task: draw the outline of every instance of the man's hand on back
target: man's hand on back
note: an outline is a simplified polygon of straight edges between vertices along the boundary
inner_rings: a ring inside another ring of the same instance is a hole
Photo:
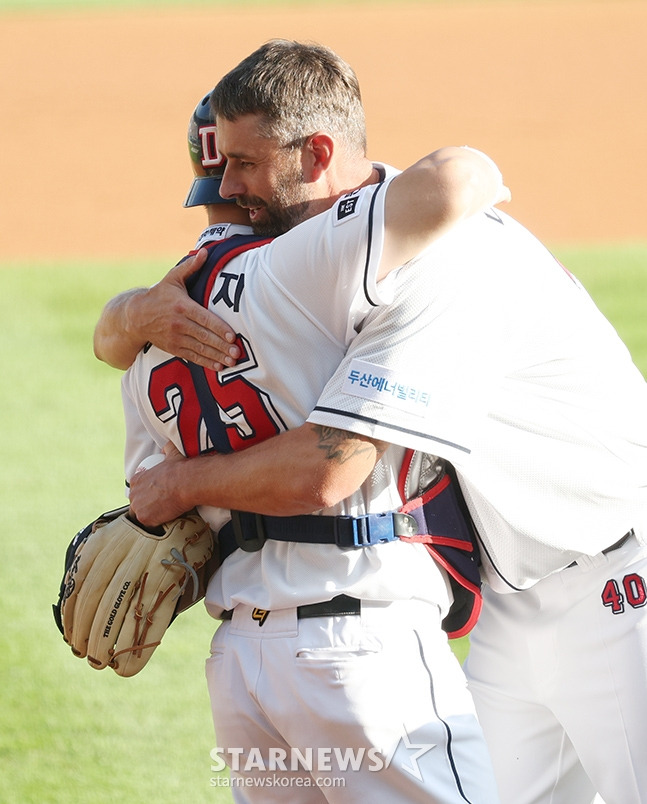
[[[104,309],[94,332],[94,349],[97,357],[115,368],[126,369],[131,365],[140,349],[150,342],[164,351],[207,368],[218,370],[235,364],[240,352],[234,344],[235,334],[229,325],[187,295],[186,280],[205,263],[207,250],[201,248],[195,255],[179,263],[158,283],[150,288],[141,288],[128,291],[113,298]]]

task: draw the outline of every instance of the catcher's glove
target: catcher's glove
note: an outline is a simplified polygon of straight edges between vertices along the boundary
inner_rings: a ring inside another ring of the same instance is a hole
[[[53,607],[56,622],[75,655],[86,659],[96,670],[109,666],[120,676],[133,676],[144,667],[176,615],[204,596],[207,571],[215,572],[213,534],[208,524],[194,511],[152,530],[147,530],[130,519],[127,506],[102,515],[75,536],[66,551],[65,570],[57,604]]]

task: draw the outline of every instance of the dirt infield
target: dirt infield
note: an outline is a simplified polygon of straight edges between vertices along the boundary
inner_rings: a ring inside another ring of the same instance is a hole
[[[180,255],[190,246],[203,222],[202,210],[185,210],[180,206],[191,180],[184,135],[191,108],[225,71],[264,40],[276,36],[317,41],[330,45],[354,65],[361,81],[368,118],[370,155],[401,167],[442,144],[466,143],[485,149],[497,159],[514,194],[509,210],[549,242],[647,240],[644,189],[647,184],[647,105],[645,101],[647,3],[639,1],[547,0],[540,2],[466,2],[287,9],[283,12],[253,6],[237,11],[208,10],[68,13],[0,16],[0,48],[5,68],[0,72],[0,97],[3,119],[0,135],[2,231],[0,261],[29,258]]]

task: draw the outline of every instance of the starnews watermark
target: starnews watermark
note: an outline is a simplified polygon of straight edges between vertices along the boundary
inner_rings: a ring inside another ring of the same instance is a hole
[[[215,747],[210,752],[212,773],[221,773],[229,769],[231,776],[213,776],[209,782],[215,787],[315,787],[345,787],[344,774],[351,772],[379,773],[391,766],[397,751],[400,768],[422,782],[423,775],[418,761],[436,746],[431,743],[418,743],[411,740],[405,728],[402,734],[390,751],[385,751],[372,747],[344,747],[290,748],[268,747],[263,750],[252,747]]]

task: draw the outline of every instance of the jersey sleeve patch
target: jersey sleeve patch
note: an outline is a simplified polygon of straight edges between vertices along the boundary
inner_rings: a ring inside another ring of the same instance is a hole
[[[342,388],[343,393],[362,398],[421,417],[426,417],[431,400],[431,392],[420,377],[410,376],[389,368],[357,359],[353,359],[348,367]]]
[[[360,211],[361,203],[361,195],[358,189],[342,197],[337,204],[336,213],[334,217],[334,225],[337,226],[345,221],[358,216]]]

